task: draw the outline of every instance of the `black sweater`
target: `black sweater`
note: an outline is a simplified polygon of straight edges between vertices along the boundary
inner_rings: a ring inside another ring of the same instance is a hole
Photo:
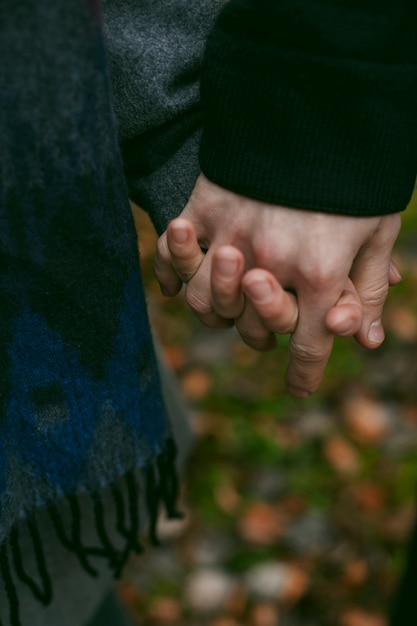
[[[200,155],[201,167],[207,177],[220,185],[239,193],[265,201],[293,207],[354,215],[377,215],[403,210],[410,199],[417,171],[417,4],[412,0],[230,0],[223,9],[207,43],[201,87],[204,117],[204,129]]]

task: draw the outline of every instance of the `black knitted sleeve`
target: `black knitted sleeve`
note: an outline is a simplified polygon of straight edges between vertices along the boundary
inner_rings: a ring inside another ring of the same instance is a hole
[[[230,0],[223,9],[207,43],[201,89],[204,119],[204,129],[200,152],[201,167],[206,176],[218,184],[243,195],[282,205],[349,215],[379,215],[403,210],[410,198],[417,172],[417,3],[413,0],[251,0]]]

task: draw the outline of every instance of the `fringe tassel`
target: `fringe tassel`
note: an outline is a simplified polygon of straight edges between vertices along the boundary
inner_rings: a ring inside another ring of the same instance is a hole
[[[67,496],[70,516],[68,531],[60,514],[55,506],[48,507],[49,516],[58,538],[64,547],[77,557],[82,568],[90,575],[94,577],[98,575],[97,569],[90,563],[90,557],[98,557],[105,558],[115,577],[119,577],[131,552],[142,553],[142,547],[139,541],[140,528],[139,509],[140,504],[139,487],[134,472],[129,472],[124,477],[126,500],[122,491],[118,486],[113,486],[111,492],[115,505],[116,529],[120,537],[124,538],[124,544],[120,550],[112,543],[105,525],[105,509],[102,498],[99,492],[91,494],[96,532],[101,545],[92,547],[84,545],[82,539],[82,515],[79,501],[76,495]],[[36,599],[46,606],[52,601],[52,584],[48,570],[40,532],[34,516],[26,521],[32,543],[40,583],[36,582],[25,570],[17,524],[12,530],[8,539],[0,547],[0,572],[9,602],[10,626],[21,626],[19,614],[19,601],[17,589],[10,566],[8,553],[10,549],[17,579],[28,587]],[[145,490],[144,494],[149,516],[149,538],[153,545],[159,545],[156,529],[160,504],[164,505],[168,518],[182,517],[175,506],[178,493],[178,481],[175,468],[176,449],[173,440],[169,440],[164,451],[153,464],[146,467],[142,472]]]
[[[139,541],[140,522],[139,517],[139,492],[137,483],[134,475],[131,471],[126,477],[128,496],[129,517],[131,522],[131,528],[128,530],[127,535],[129,546],[138,554],[142,552],[142,547]]]
[[[93,497],[94,511],[95,524],[98,536],[102,544],[104,553],[105,553],[109,561],[109,567],[115,571],[118,567],[118,552],[111,542],[105,527],[105,515],[103,503],[100,494],[96,493]]]
[[[33,520],[28,520],[27,524],[33,543],[36,562],[38,566],[39,575],[42,583],[42,587],[38,586],[31,576],[25,572],[19,541],[19,532],[17,527],[13,528],[10,537],[10,543],[16,572],[20,581],[29,586],[33,594],[42,604],[47,605],[52,601],[52,586],[50,577],[47,569],[46,562],[39,530]]]
[[[149,538],[153,546],[160,546],[156,531],[157,522],[160,497],[160,491],[157,484],[155,468],[151,466],[146,469],[145,476],[146,503],[149,516]]]
[[[11,626],[20,626],[20,621],[19,602],[16,587],[12,577],[11,571],[9,564],[6,542],[0,547],[0,569],[4,584],[9,604],[10,616],[10,622]]]
[[[49,508],[49,513],[57,535],[63,546],[76,555],[80,562],[81,567],[90,575],[94,577],[98,577],[98,572],[90,563],[86,557],[93,551],[82,546],[80,534],[81,530],[80,516],[77,515],[77,507],[74,507],[74,502],[71,508],[73,516],[75,511],[75,519],[72,517],[72,539],[69,539],[67,535],[61,518],[58,512],[54,506]]]
[[[159,473],[159,486],[161,493],[161,498],[165,505],[168,519],[183,519],[183,514],[177,508],[177,502],[179,490],[179,485],[177,473],[175,470],[175,464],[177,453],[176,445],[173,439],[167,440],[167,446],[165,454],[159,456],[157,462]]]
[[[124,537],[128,537],[128,532],[126,528],[125,517],[125,507],[122,494],[118,488],[112,486],[111,491],[115,505],[116,519],[116,529],[120,536]]]
[[[131,472],[126,475],[125,479],[127,490],[130,525],[130,529],[126,528],[123,520],[123,531],[122,535],[126,540],[125,549],[120,553],[118,566],[114,571],[115,578],[119,578],[131,552],[142,553],[142,547],[139,541],[140,522],[139,521],[139,496],[137,483],[134,474]],[[120,491],[118,498],[121,505],[121,510],[123,510],[123,519],[125,510],[123,497]],[[121,520],[117,520],[117,524],[121,524]]]

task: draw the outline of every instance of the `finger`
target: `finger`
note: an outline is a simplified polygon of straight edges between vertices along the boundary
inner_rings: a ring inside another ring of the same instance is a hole
[[[326,326],[329,331],[334,334],[341,337],[347,337],[355,335],[360,328],[363,314],[361,301],[357,292],[351,280],[349,279],[345,288],[337,303],[326,315]]]
[[[284,290],[274,276],[266,270],[256,268],[247,272],[242,280],[242,285],[246,298],[245,308],[241,316],[235,320],[236,327],[244,342],[258,351],[272,350],[276,345],[275,333],[284,334],[293,332],[296,326],[298,310],[295,297]]]
[[[381,318],[383,309],[389,290],[390,281],[395,270],[391,260],[392,249],[400,227],[400,220],[398,215],[386,216],[388,227],[380,231],[374,236],[369,244],[361,249],[352,267],[351,277],[363,305],[363,317],[360,329],[355,337],[360,344],[369,349],[374,349],[382,343],[385,336]]]
[[[390,264],[389,275],[389,285],[392,286],[398,285],[402,280],[402,276],[398,267],[395,263],[395,262],[391,260]]]
[[[351,280],[349,280],[345,289],[336,305],[328,313],[326,319],[326,324],[329,331],[340,337],[347,337],[355,335],[359,330],[361,326],[363,311],[360,299],[356,289]],[[400,272],[394,261],[391,260],[389,271],[389,285],[392,286],[399,284],[402,280]]]
[[[212,260],[214,249],[210,248],[204,258],[195,275],[191,278],[186,287],[185,294],[185,298],[188,305],[201,323],[212,328],[223,328],[233,326],[234,324],[233,320],[225,318],[218,314],[213,305],[211,289],[211,276]]]
[[[205,256],[198,243],[193,225],[187,220],[183,218],[178,218],[170,222],[167,229],[167,242],[168,248],[171,254],[171,263],[177,275],[182,281],[187,283],[192,278],[199,268]]]
[[[319,386],[324,374],[325,369],[333,347],[334,336],[326,326],[326,316],[339,300],[344,290],[346,279],[342,276],[332,276],[333,270],[330,266],[327,270],[330,275],[317,277],[313,269],[297,281],[296,290],[299,310],[298,324],[289,342],[290,359],[286,375],[287,388],[294,395],[298,397],[306,397],[312,394]]]
[[[275,277],[270,272],[257,268],[248,271],[242,279],[242,287],[247,299],[251,302],[258,315],[262,321],[265,328],[274,333],[285,334],[294,332],[297,324],[298,310],[296,298],[290,293],[283,289]]]
[[[154,274],[159,283],[162,292],[165,296],[169,296],[171,297],[177,294],[181,289],[183,282],[178,276],[171,263],[171,254],[168,247],[167,240],[167,234],[166,232],[158,239],[156,252],[153,264]]]
[[[334,338],[332,334],[321,332],[319,337],[316,335],[317,342],[305,341],[295,334],[291,336],[289,347],[290,349],[290,360],[286,374],[286,385],[291,394],[297,397],[304,398],[309,396],[317,390],[321,382],[332,350]]]
[[[310,337],[304,337],[302,333],[295,332],[291,337],[289,346],[290,350],[290,359],[286,374],[286,381],[287,387],[291,394],[297,397],[303,398],[309,396],[317,390],[322,380],[333,346],[334,336],[322,327],[320,333],[316,332],[311,326],[312,330]],[[305,315],[304,310],[300,306],[300,315]]]
[[[211,281],[212,301],[213,307],[217,314],[224,318],[234,319],[240,316],[244,307],[244,298],[241,285],[242,278],[244,270],[244,258],[242,253],[236,248],[232,246],[222,246],[213,253],[211,272]]]
[[[250,300],[246,300],[244,309],[240,317],[235,320],[235,324],[243,342],[256,350],[262,352],[272,350],[276,347],[276,337],[275,333],[269,330],[264,326],[263,321],[254,306]]]

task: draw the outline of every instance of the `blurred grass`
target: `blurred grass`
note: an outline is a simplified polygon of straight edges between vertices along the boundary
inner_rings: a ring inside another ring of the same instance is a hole
[[[312,397],[305,400],[294,399],[285,390],[283,377],[287,361],[287,338],[279,338],[277,349],[270,353],[257,353],[237,343],[219,359],[196,359],[194,348],[203,331],[180,297],[169,300],[160,295],[152,274],[151,261],[155,237],[139,217],[141,233],[145,228],[145,245],[141,251],[153,325],[172,362],[181,382],[196,367],[202,369],[208,379],[207,389],[189,398],[201,431],[187,476],[187,499],[192,512],[194,533],[214,528],[235,531],[250,501],[259,498],[252,485],[254,475],[261,470],[281,471],[285,479],[285,496],[301,499],[303,510],[319,512],[337,520],[339,532],[345,533],[343,541],[353,546],[360,558],[370,561],[370,573],[362,585],[347,587],[339,567],[325,556],[309,569],[312,578],[310,590],[300,604],[303,615],[323,615],[319,626],[335,626],[334,615],[346,605],[363,605],[385,610],[393,591],[398,574],[404,563],[408,523],[396,535],[386,532],[387,524],[413,502],[417,484],[417,442],[413,442],[398,458],[381,445],[372,445],[357,440],[341,418],[346,398],[356,390],[378,402],[394,406],[395,411],[417,416],[417,380],[398,388],[392,383],[377,383],[380,372],[390,381],[390,368],[403,361],[406,372],[416,360],[416,338],[404,339],[391,322],[385,344],[374,353],[367,352],[351,340],[336,340],[321,389]],[[417,313],[417,194],[414,195],[408,209],[403,215],[403,227],[394,256],[403,274],[403,282],[391,290],[387,307],[398,306],[414,319]],[[335,432],[343,437],[359,459],[359,471],[352,475],[340,473],[323,453],[324,438],[298,436],[294,425],[299,417],[321,412],[333,417]],[[253,546],[242,541],[225,566],[232,571],[243,571],[289,549],[275,543],[269,547]],[[381,502],[367,508],[356,499],[362,490],[381,495]],[[228,509],[217,495],[222,488],[238,494],[238,503]],[[163,580],[153,586],[156,594],[181,595],[176,581],[167,591]],[[372,566],[372,559],[382,559],[379,567]]]

